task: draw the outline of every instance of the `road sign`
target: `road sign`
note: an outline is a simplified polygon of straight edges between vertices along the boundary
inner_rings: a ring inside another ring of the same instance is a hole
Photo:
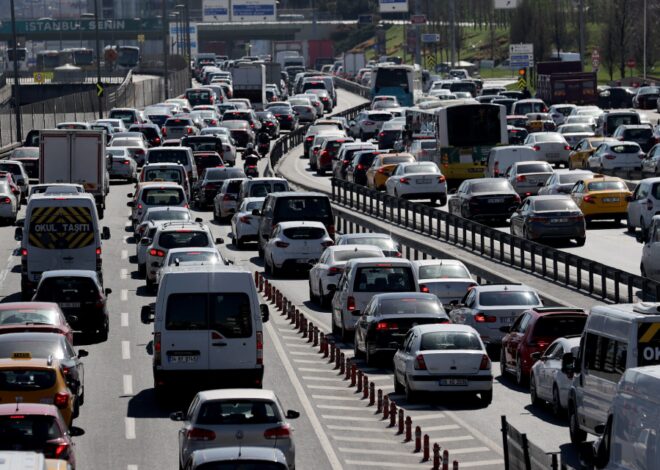
[[[517,84],[518,88],[521,90],[525,89],[527,87],[527,83],[526,79],[522,76],[521,75],[518,79]]]
[[[140,43],[144,43],[145,39],[145,35],[143,34],[138,34],[137,37],[137,41]]]
[[[421,42],[424,43],[439,43],[440,41],[440,36],[441,35],[437,34],[426,33],[421,35]]]
[[[379,0],[379,12],[382,13],[407,12],[408,12],[408,0]]]
[[[533,44],[529,43],[522,43],[518,44],[510,44],[509,49],[509,60],[511,68],[526,68],[534,66],[534,59]]]
[[[97,95],[98,97],[102,97],[104,93],[104,88],[102,83],[101,82],[97,82],[96,85],[97,91]]]
[[[436,64],[436,59],[434,55],[427,55],[425,58],[426,64],[426,68],[428,69],[432,69]]]
[[[510,44],[509,49],[509,55],[518,54],[533,54],[534,50],[533,49],[533,44],[529,43],[520,43],[516,44]]]
[[[411,15],[410,18],[410,23],[413,24],[425,24],[427,23],[427,19],[426,15],[420,14],[418,15]]]
[[[634,59],[628,59],[626,62],[626,66],[631,69],[634,69],[636,66],[636,60]]]

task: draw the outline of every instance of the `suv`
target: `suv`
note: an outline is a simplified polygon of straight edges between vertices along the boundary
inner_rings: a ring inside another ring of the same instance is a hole
[[[637,142],[644,152],[648,152],[656,143],[656,140],[654,136],[652,127],[648,125],[624,125],[619,126],[612,135],[613,138],[622,141],[628,141]]]
[[[273,177],[261,177],[257,178],[251,178],[243,180],[240,186],[237,202],[239,206],[244,199],[250,197],[265,197],[269,194],[275,192],[283,192],[290,191],[290,187],[287,180],[283,178]]]
[[[641,124],[641,119],[639,114],[634,111],[617,111],[613,112],[606,112],[598,116],[596,134],[600,136],[610,137],[620,125],[637,125]]]
[[[215,247],[213,237],[209,227],[201,223],[185,222],[171,222],[162,224],[158,227],[152,239],[145,237],[141,240],[142,244],[148,245],[146,260],[146,283],[147,289],[153,291],[156,284],[157,275],[163,261],[169,249],[176,248],[200,248],[204,247],[211,248]],[[224,243],[221,237],[214,241],[218,244]]]
[[[172,146],[170,147],[162,147],[152,148],[147,151],[146,160],[145,158],[146,164],[163,163],[174,163],[182,165],[185,169],[190,184],[194,184],[197,180],[198,176],[196,164],[194,158],[192,148],[181,146]]]

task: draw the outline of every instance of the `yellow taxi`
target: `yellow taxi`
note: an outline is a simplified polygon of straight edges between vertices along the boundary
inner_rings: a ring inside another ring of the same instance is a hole
[[[372,189],[381,190],[385,190],[385,183],[399,163],[415,162],[415,157],[409,153],[388,153],[386,154],[381,154],[376,156],[373,163],[367,171],[366,175],[367,179],[367,186]]]
[[[71,466],[66,460],[54,459],[46,459],[45,461],[47,470],[71,470]]]
[[[31,353],[27,352],[13,352],[10,358],[0,358],[0,403],[26,403],[49,404],[55,405],[59,410],[65,422],[70,426],[77,411],[75,396],[69,389],[59,362],[53,358],[43,359],[32,358]]]
[[[612,219],[619,223],[622,219],[627,217],[628,196],[632,194],[629,190],[624,180],[620,178],[602,175],[597,174],[576,183],[571,192],[571,196],[583,213],[587,222],[596,219]]]
[[[578,142],[573,150],[569,153],[569,169],[589,169],[587,161],[588,159],[602,143],[607,142],[615,141],[615,139],[608,137],[587,137]]]

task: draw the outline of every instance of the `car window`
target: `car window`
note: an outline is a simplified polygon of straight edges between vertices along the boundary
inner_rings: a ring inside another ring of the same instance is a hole
[[[424,265],[419,267],[419,279],[457,278],[470,278],[470,273],[463,265]]]
[[[195,424],[208,425],[238,425],[261,424],[271,424],[279,422],[280,417],[276,407],[272,402],[242,399],[240,400],[218,400],[208,401],[202,404]]]
[[[310,197],[301,197],[281,198],[276,205],[274,218],[280,221],[299,220],[324,220],[332,217],[332,212],[328,198],[326,196]]]
[[[252,322],[249,296],[244,293],[182,293],[169,295],[167,302],[165,324],[167,330],[215,330],[222,336],[228,338],[243,338],[252,336]]]
[[[148,163],[177,163],[185,166],[189,163],[187,151],[183,150],[179,151],[167,150],[150,150],[148,153]]]
[[[421,340],[420,351],[429,350],[483,350],[482,346],[476,334],[465,332],[444,332],[438,331],[423,334]]]
[[[444,313],[441,303],[437,300],[422,299],[411,297],[410,298],[403,297],[395,299],[381,299],[378,305],[378,312],[382,315],[395,315],[418,314],[428,313],[431,314],[439,314]]]
[[[33,369],[23,368],[11,369],[5,368],[0,371],[0,391],[22,391],[26,392],[42,390],[46,390],[53,387],[56,382],[56,372],[52,369]]]
[[[283,235],[292,240],[317,240],[323,238],[326,234],[325,228],[313,227],[295,227],[291,228],[283,229]]]
[[[209,237],[206,231],[194,231],[186,229],[173,231],[167,231],[160,234],[158,242],[159,246],[166,249],[190,247],[206,247],[210,245]]]
[[[207,264],[219,264],[220,262],[219,256],[215,253],[207,252],[198,252],[193,251],[189,252],[181,252],[170,256],[169,259],[168,265],[172,265],[177,263],[193,262],[197,262]]]
[[[92,279],[83,277],[51,277],[43,280],[39,285],[36,295],[36,300],[55,302],[70,301],[75,298],[78,301],[86,302],[97,301],[99,298],[99,291],[97,285]]]
[[[540,300],[534,291],[514,291],[508,290],[506,291],[499,291],[481,292],[479,295],[479,305],[484,306],[498,306],[519,305],[524,306],[539,305]]]
[[[569,199],[543,199],[534,201],[534,211],[575,211],[579,210],[577,206],[573,200]]]
[[[415,286],[413,275],[409,267],[401,266],[375,266],[373,267],[359,267],[356,272],[353,290],[356,292],[413,292],[417,290]]]
[[[538,319],[534,327],[533,334],[534,337],[561,337],[578,335],[582,334],[587,316],[585,315],[574,315],[570,316],[558,315],[548,315]]]
[[[552,173],[553,171],[552,167],[548,164],[544,163],[534,164],[529,164],[517,165],[516,170],[518,174],[541,173]]]
[[[53,338],[51,335],[47,335],[51,337],[40,340],[14,340],[7,338],[0,339],[0,357],[5,358],[11,357],[12,353],[21,351],[28,352],[35,358],[47,358],[51,356],[55,359],[64,359],[68,354],[65,355],[59,335]],[[0,388],[2,386],[0,382]]]
[[[364,258],[381,257],[382,253],[377,251],[361,250],[339,250],[334,252],[334,260],[337,262],[341,262],[351,260],[349,259]]]
[[[49,324],[59,324],[60,315],[57,311],[49,309],[21,308],[5,310],[0,311],[0,325],[4,325],[18,323]]]
[[[178,184],[182,184],[182,172],[178,170],[166,169],[148,169],[148,168],[144,170],[144,181],[148,182],[155,181],[162,181],[175,182]]]
[[[588,191],[600,191],[604,190],[623,191],[627,190],[627,187],[623,181],[599,181],[595,182],[588,183]]]

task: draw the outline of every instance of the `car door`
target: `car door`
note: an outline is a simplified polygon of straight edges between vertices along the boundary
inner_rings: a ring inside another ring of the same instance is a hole
[[[567,385],[562,381],[567,381],[567,377],[561,371],[563,354],[570,351],[564,351],[563,345],[560,343],[556,343],[554,350],[546,352],[546,360],[544,364],[544,388],[544,394],[547,400],[552,399],[553,389],[555,383],[560,387]]]
[[[528,312],[518,319],[520,322],[518,327],[516,331],[512,334],[508,343],[508,347],[510,355],[510,363],[512,368],[516,368],[516,364],[519,359],[519,353],[521,344],[524,338],[529,324],[532,317],[532,314]]]
[[[209,346],[209,369],[218,371],[236,369],[253,369],[257,366],[256,329],[255,319],[259,308],[248,293],[239,291],[233,292],[209,292],[208,297],[208,318],[209,328],[207,334],[206,342]]]
[[[531,205],[529,200],[526,200],[521,207],[516,210],[511,216],[510,220],[511,228],[511,235],[521,235],[523,232],[523,228],[527,214]]]
[[[654,223],[649,231],[648,238],[643,247],[642,260],[642,265],[643,265],[646,277],[655,280],[660,280],[660,225]]]
[[[319,273],[321,269],[327,269],[327,265],[326,261],[328,257],[328,253],[326,250],[322,255],[317,263],[310,269],[309,274],[309,286],[310,290],[313,294],[317,295],[319,294],[318,289],[320,275]]]
[[[560,343],[555,343],[550,346],[541,357],[538,362],[539,366],[535,366],[535,377],[537,388],[537,394],[542,398],[547,400],[552,397],[547,395],[551,385],[550,371],[548,367],[549,363],[549,359],[557,348]]]
[[[386,180],[386,184],[387,192],[388,194],[393,195],[395,194],[397,184],[401,171],[400,172],[401,167],[399,164],[392,173],[390,177]]]
[[[638,226],[645,210],[646,201],[649,190],[649,184],[645,182],[641,182],[635,189],[631,197],[631,200],[628,205],[628,216],[629,225]]]
[[[400,383],[404,384],[407,364],[410,358],[415,335],[414,331],[410,330],[404,339],[402,347],[395,354],[393,363],[395,370],[395,374],[398,378]]]
[[[333,297],[332,306],[333,320],[336,326],[341,326],[342,318],[342,308],[345,303],[347,292],[346,292],[348,283],[347,282],[348,274],[346,270],[342,275],[338,283],[337,288]]]
[[[358,320],[356,324],[356,328],[355,339],[357,345],[360,350],[366,351],[366,334],[369,323],[372,319],[372,313],[374,309],[374,302],[370,301],[368,305],[365,308],[362,314]]]

